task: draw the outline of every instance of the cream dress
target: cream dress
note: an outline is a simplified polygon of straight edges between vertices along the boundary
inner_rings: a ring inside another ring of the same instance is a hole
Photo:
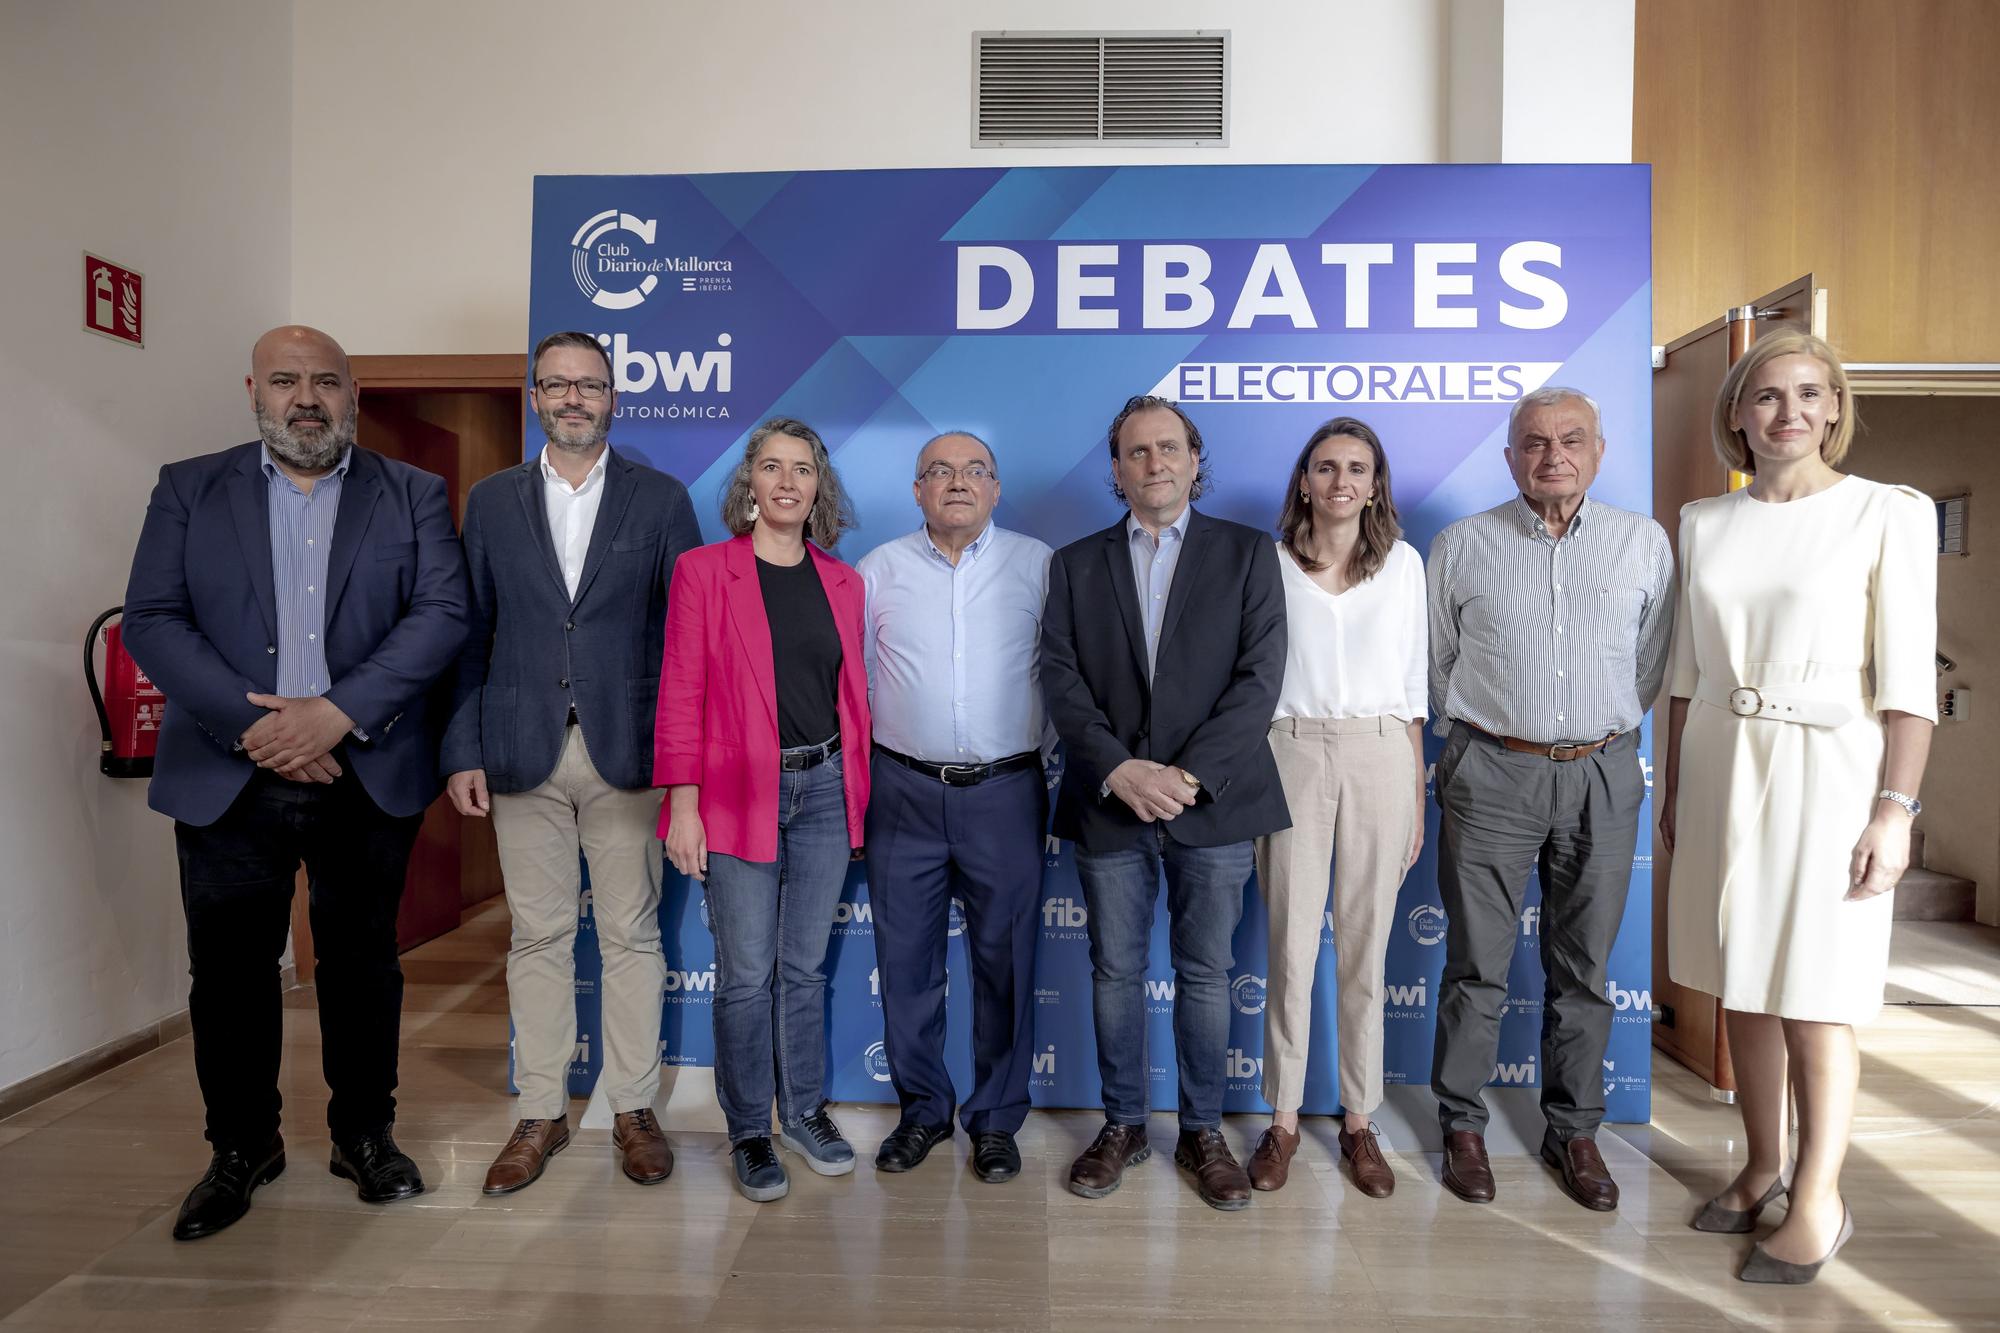
[[[1669,971],[1674,982],[1718,996],[1728,1009],[1850,1025],[1870,1020],[1881,1008],[1894,893],[1848,903],[1851,852],[1874,811],[1885,749],[1883,711],[1898,710],[1935,720],[1936,522],[1933,503],[1916,491],[1848,475],[1815,495],[1783,504],[1759,502],[1746,490],[1691,503],[1682,509],[1679,548],[1681,577],[1669,681],[1670,695],[1691,700],[1683,734],[1667,919]],[[1758,686],[1763,699],[1824,715],[1813,724],[1740,714],[1729,706],[1730,690]]]

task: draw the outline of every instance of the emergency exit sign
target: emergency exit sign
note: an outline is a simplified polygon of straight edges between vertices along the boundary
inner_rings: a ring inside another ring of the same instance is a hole
[[[84,258],[84,329],[135,346],[143,347],[143,274],[86,252]]]

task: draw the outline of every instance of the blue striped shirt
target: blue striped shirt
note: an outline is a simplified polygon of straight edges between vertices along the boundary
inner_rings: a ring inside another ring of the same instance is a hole
[[[1429,575],[1430,698],[1436,733],[1446,735],[1454,718],[1492,734],[1544,744],[1592,741],[1636,727],[1662,686],[1673,621],[1674,569],[1666,533],[1653,519],[1586,498],[1559,540],[1519,495],[1493,509],[1456,521],[1439,533],[1430,550]]]
[[[325,652],[325,595],[329,553],[343,482],[353,454],[350,447],[333,470],[317,479],[309,493],[301,488],[278,467],[267,446],[262,448],[262,467],[267,479],[273,581],[278,625],[276,694],[292,698],[322,695],[331,684]]]

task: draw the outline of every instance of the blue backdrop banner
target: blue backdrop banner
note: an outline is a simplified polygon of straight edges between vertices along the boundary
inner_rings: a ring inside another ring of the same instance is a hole
[[[1422,553],[1442,526],[1514,494],[1502,455],[1510,403],[1545,382],[1579,386],[1601,404],[1608,447],[1593,496],[1651,513],[1649,176],[1646,166],[1172,166],[540,177],[535,180],[529,342],[558,329],[590,331],[611,353],[619,399],[611,442],[687,482],[709,540],[722,538],[718,502],[750,429],[774,414],[803,418],[823,435],[862,523],[836,553],[848,562],[922,522],[909,491],[916,452],[935,433],[965,428],[993,442],[1006,470],[996,522],[1061,546],[1115,520],[1104,430],[1128,395],[1152,391],[1181,401],[1204,433],[1215,480],[1203,510],[1271,531],[1297,449],[1327,417],[1358,415],[1383,438],[1408,539]],[[1085,909],[1068,846],[1047,845],[1032,1061],[1037,1106],[1098,1106]],[[867,884],[857,865],[835,916],[828,966],[830,1095],[839,1100],[891,1100]],[[1445,927],[1435,877],[1436,806],[1423,852],[1403,887],[1387,963],[1386,1080],[1427,1083]],[[1610,1120],[1649,1119],[1651,810],[1646,810],[1608,990],[1617,1014],[1603,1072]],[[661,1052],[669,1064],[711,1064],[714,950],[700,888],[669,871],[662,916],[668,960]],[[1236,942],[1227,1108],[1264,1110],[1260,1092],[1267,923],[1253,882]],[[1502,1028],[1495,1083],[1538,1085],[1542,994],[1539,887],[1530,886]],[[1305,1111],[1338,1106],[1331,921],[1322,936]],[[1161,916],[1147,985],[1153,1105],[1173,1106],[1172,982]],[[579,1040],[571,1087],[587,1093],[598,1071],[597,952],[586,891],[577,953]],[[950,1064],[962,1096],[969,1088],[969,978],[954,912],[948,1008]],[[1641,761],[1651,788],[1650,737],[1642,735]],[[543,444],[531,419],[525,450]]]

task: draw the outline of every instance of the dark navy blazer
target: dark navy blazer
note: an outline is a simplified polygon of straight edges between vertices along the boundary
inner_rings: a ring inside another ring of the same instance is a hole
[[[187,824],[210,825],[223,814],[248,782],[256,766],[235,744],[266,711],[246,700],[247,692],[275,693],[277,622],[270,534],[268,480],[261,467],[261,444],[256,442],[163,466],[145,517],[124,602],[123,639],[135,659],[167,697],[149,800],[151,807]],[[325,692],[369,739],[347,738],[341,754],[377,806],[393,816],[420,814],[440,791],[435,758],[444,713],[429,692],[455,659],[464,638],[468,603],[465,569],[442,478],[356,446],[343,484],[328,558],[324,643],[331,684]]]
[[[687,491],[679,480],[610,448],[606,457],[603,489],[574,600],[568,592],[547,519],[540,455],[474,485],[466,507],[465,543],[472,584],[472,626],[456,672],[453,711],[441,757],[442,774],[483,768],[490,792],[528,791],[549,779],[560,759],[569,707],[574,703],[590,759],[601,777],[616,789],[643,789],[652,786],[654,728],[670,577],[678,555],[701,544],[701,535]]]
[[[1066,748],[1053,832],[1094,852],[1121,851],[1138,843],[1148,827],[1119,797],[1098,794],[1114,768],[1133,757],[1182,768],[1203,782],[1195,803],[1166,823],[1165,833],[1184,846],[1207,847],[1233,843],[1290,827],[1288,808],[1267,736],[1283,679],[1287,641],[1286,607],[1273,540],[1262,532],[1192,511],[1166,604],[1155,671],[1151,681],[1125,520],[1060,549],[1052,560],[1041,642],[1041,676],[1051,718]]]

